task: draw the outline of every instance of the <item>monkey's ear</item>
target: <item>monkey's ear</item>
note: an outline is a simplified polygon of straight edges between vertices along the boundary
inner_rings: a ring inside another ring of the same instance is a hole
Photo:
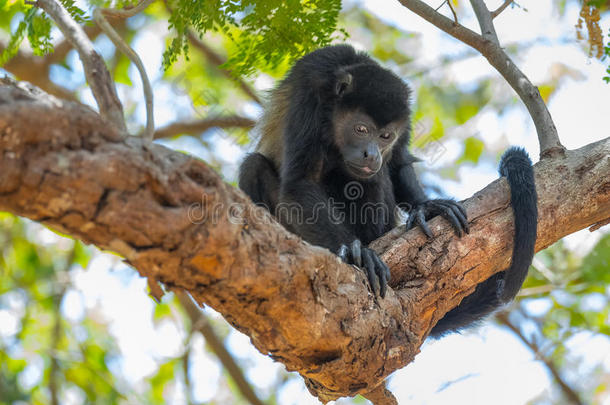
[[[336,96],[341,96],[350,91],[352,86],[352,75],[349,73],[344,71],[340,71],[336,73],[335,92]]]

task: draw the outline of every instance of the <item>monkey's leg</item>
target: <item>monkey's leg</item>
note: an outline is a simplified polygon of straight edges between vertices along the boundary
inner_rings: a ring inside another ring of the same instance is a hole
[[[278,201],[280,182],[279,176],[273,162],[263,155],[259,153],[252,153],[246,157],[240,167],[238,187],[247,194],[251,198],[254,203],[267,209],[273,214]]]

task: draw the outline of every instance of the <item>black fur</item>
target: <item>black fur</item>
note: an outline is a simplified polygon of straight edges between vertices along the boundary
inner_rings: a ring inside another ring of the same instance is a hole
[[[346,261],[364,269],[374,292],[384,296],[390,270],[366,245],[396,226],[397,205],[409,212],[407,227],[418,224],[427,235],[432,236],[426,221],[439,214],[451,222],[458,236],[469,230],[465,210],[453,200],[429,200],[418,181],[412,164],[417,160],[408,152],[410,129],[409,88],[400,78],[380,66],[367,55],[344,44],[320,49],[301,58],[274,91],[262,118],[262,137],[256,153],[249,154],[240,169],[239,186],[258,204],[267,207],[289,229],[311,243],[328,248]],[[514,266],[506,272],[507,276],[496,276],[480,285],[476,291],[445,317],[433,331],[435,335],[472,323],[491,311],[507,299],[512,298],[521,285],[532,257],[535,238],[535,193],[530,163],[524,164],[522,151],[512,150],[505,155],[502,167],[518,201],[514,202],[518,242],[513,257]],[[380,141],[375,132],[366,136],[376,140],[372,151],[383,157],[381,167],[370,176],[364,178],[349,168],[349,156],[358,156],[359,151],[345,142],[356,142],[359,134],[350,135],[351,128],[368,117],[374,121],[370,128],[383,136],[392,127],[399,133],[390,143]],[[299,207],[298,213],[290,210],[293,206]]]

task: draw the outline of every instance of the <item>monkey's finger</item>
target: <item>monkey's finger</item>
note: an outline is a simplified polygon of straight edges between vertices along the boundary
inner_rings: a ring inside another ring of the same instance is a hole
[[[444,202],[443,205],[444,206],[452,210],[452,211],[459,221],[463,230],[467,233],[469,233],[469,227],[467,217],[465,214],[465,211],[461,205],[455,201],[447,200],[447,202]]]
[[[387,266],[381,262],[382,266],[379,266],[379,263],[375,260],[376,254],[373,258],[373,259],[376,263],[376,272],[378,276],[380,285],[380,294],[381,298],[385,298],[386,291],[388,282],[387,273],[386,268],[387,270]]]
[[[462,227],[467,234],[470,232],[469,226],[468,222],[467,217],[464,213],[465,212],[459,203],[457,203],[451,206],[451,207],[454,213],[462,225]]]
[[[409,215],[405,224],[405,227],[406,231],[412,229],[414,221],[415,221],[415,213],[414,211],[410,211]]]
[[[455,206],[457,206],[461,213],[462,213],[464,218],[467,218],[467,213],[465,209],[462,204],[458,202],[454,202]]]
[[[363,255],[364,263],[364,267],[366,271],[371,288],[375,296],[379,295],[380,291],[380,283],[377,275],[375,271],[375,264],[369,252],[367,252]]]
[[[428,238],[432,238],[434,236],[433,235],[426,221],[424,214],[422,210],[418,210],[416,214],[416,220],[417,224],[421,227],[423,231]]]
[[[373,258],[373,259],[375,263],[379,268],[383,269],[384,275],[386,282],[390,280],[391,276],[390,270],[388,266],[375,254],[374,253]]]
[[[462,211],[459,209],[459,205],[455,202],[450,200],[438,200],[437,208],[440,214],[450,222],[460,237],[463,236],[463,232],[469,233],[469,228],[467,219],[463,215]],[[452,213],[459,222],[459,228],[449,217]]]
[[[348,263],[348,253],[349,251],[347,245],[341,245],[341,246],[338,251],[337,254],[342,261]]]
[[[381,268],[377,268],[377,275],[379,279],[380,286],[380,290],[379,294],[381,298],[385,298],[387,286],[387,280],[385,276],[385,271]]]
[[[361,267],[362,267],[362,253],[361,242],[357,239],[352,242],[351,249],[351,253],[353,262],[356,266]]]
[[[451,223],[452,226],[456,232],[459,237],[463,237],[463,230],[462,225],[450,207],[444,207],[446,208],[441,211],[441,214],[447,221]]]

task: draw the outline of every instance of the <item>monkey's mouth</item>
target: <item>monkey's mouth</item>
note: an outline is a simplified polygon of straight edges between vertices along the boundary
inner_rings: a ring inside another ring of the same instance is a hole
[[[357,177],[365,179],[371,178],[373,176],[378,172],[378,169],[374,169],[367,166],[363,166],[357,165],[346,161],[346,165],[350,172]]]

